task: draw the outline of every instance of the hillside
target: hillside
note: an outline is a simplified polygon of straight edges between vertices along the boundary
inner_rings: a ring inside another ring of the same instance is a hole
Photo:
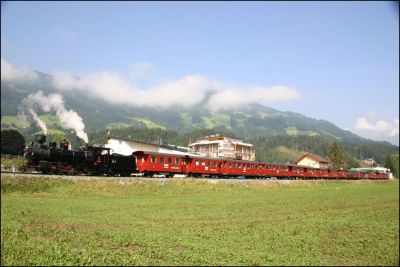
[[[344,131],[328,121],[312,119],[297,113],[280,111],[254,103],[231,110],[221,110],[217,112],[213,112],[205,108],[200,104],[190,108],[185,108],[177,106],[166,109],[114,105],[97,98],[93,98],[81,91],[67,91],[57,92],[51,84],[48,75],[40,73],[40,80],[31,83],[17,82],[1,82],[1,122],[2,128],[12,127],[21,128],[26,127],[34,132],[39,130],[32,120],[22,126],[20,119],[16,117],[18,113],[18,107],[26,96],[31,93],[35,93],[42,90],[46,96],[50,93],[60,93],[64,98],[66,108],[75,110],[83,119],[86,131],[90,132],[96,129],[107,128],[117,128],[133,126],[152,128],[172,129],[182,133],[201,128],[224,130],[228,130],[239,136],[246,138],[267,137],[279,135],[296,135],[325,136],[341,140],[348,140],[356,142],[362,141],[362,138],[348,131]],[[60,124],[54,114],[44,114],[39,112],[40,118],[45,121],[51,121],[50,129],[61,129]]]
[[[372,154],[381,159],[398,148],[386,142],[376,142],[362,138],[348,131],[343,130],[328,121],[313,119],[297,113],[280,111],[255,103],[238,107],[234,110],[221,110],[217,112],[210,111],[200,104],[189,108],[178,106],[165,109],[144,107],[137,107],[111,104],[103,100],[92,97],[81,91],[56,91],[52,85],[48,75],[39,72],[40,79],[34,82],[1,82],[1,128],[16,128],[28,138],[41,130],[30,117],[25,121],[18,117],[19,110],[22,100],[32,93],[36,93],[40,90],[46,95],[53,93],[61,94],[64,99],[65,108],[74,110],[82,117],[86,132],[89,133],[89,142],[93,143],[101,140],[92,139],[96,131],[102,131],[106,129],[113,131],[129,127],[170,130],[187,139],[181,140],[171,140],[173,144],[187,145],[189,140],[188,136],[198,129],[207,129],[217,133],[228,133],[255,143],[260,142],[264,144],[275,137],[282,136],[292,140],[297,137],[301,138],[308,137],[312,140],[334,140],[347,145],[372,146],[377,148],[378,153],[350,153],[359,158]],[[44,113],[37,110],[39,117],[47,125],[48,133],[54,136],[56,141],[63,137],[63,133],[76,144],[84,144],[81,140],[75,137],[74,133],[61,127],[61,123],[55,113]],[[297,154],[297,148],[288,146],[287,140],[268,147],[271,153],[276,148],[275,154],[292,155]],[[287,160],[287,157],[278,156],[274,159]],[[305,147],[304,150],[316,150],[312,147]],[[286,151],[282,146],[294,150]],[[323,155],[326,151],[316,151]],[[258,154],[266,154],[262,152]]]

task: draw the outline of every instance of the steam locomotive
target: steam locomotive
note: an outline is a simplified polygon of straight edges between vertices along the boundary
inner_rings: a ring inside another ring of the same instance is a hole
[[[64,139],[57,148],[57,142],[51,142],[46,145],[46,135],[37,135],[34,142],[25,148],[25,157],[27,161],[26,167],[28,171],[36,171],[44,173],[65,174],[72,175],[79,174],[119,176],[127,176],[136,171],[135,156],[127,156],[114,153],[111,154],[109,148],[88,145],[77,150],[73,150],[69,149],[69,143]]]

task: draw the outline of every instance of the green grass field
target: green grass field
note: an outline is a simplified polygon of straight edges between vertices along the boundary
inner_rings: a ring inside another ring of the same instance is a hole
[[[7,178],[3,176],[1,182],[1,265],[399,265],[399,180],[378,182],[364,181],[344,181],[294,182],[287,184],[275,182],[252,181],[233,183],[213,183],[209,180],[179,179],[166,179],[162,181],[125,180],[70,180],[38,177],[28,178]]]

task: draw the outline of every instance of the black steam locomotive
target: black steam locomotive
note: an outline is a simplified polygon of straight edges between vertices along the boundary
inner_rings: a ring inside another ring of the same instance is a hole
[[[65,174],[73,175],[78,174],[120,176],[127,176],[136,171],[136,164],[134,155],[128,156],[113,153],[111,154],[109,148],[88,145],[77,150],[70,150],[68,141],[64,140],[57,149],[57,142],[51,142],[47,145],[45,144],[46,140],[46,135],[37,135],[33,143],[25,149],[25,157],[28,161],[26,166],[28,171],[36,171],[44,173]]]

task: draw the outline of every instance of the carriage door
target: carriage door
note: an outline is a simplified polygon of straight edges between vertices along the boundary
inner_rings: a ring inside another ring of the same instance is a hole
[[[181,163],[181,172],[185,174],[187,173],[187,166],[189,159],[189,158],[190,157],[186,156],[182,158]]]

